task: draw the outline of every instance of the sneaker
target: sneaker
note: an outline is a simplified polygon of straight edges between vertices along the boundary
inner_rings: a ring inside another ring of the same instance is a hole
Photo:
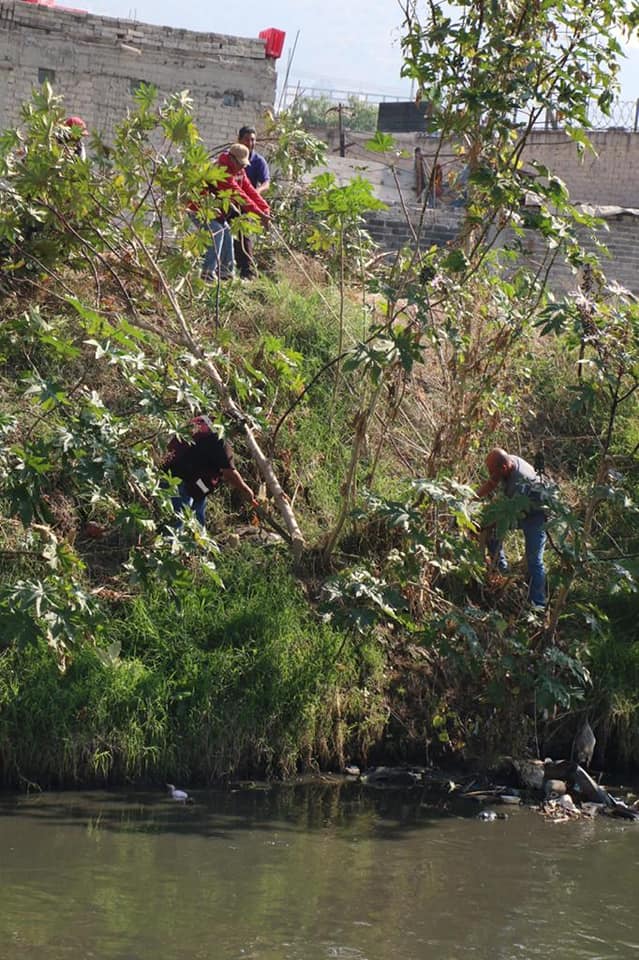
[[[541,604],[530,602],[530,609],[535,613],[544,614],[546,610],[546,604]]]

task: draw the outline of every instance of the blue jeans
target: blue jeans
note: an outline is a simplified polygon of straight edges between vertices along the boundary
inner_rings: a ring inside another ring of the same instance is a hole
[[[170,498],[177,518],[175,525],[178,530],[182,523],[180,517],[186,507],[191,508],[194,512],[197,519],[203,528],[205,528],[205,519],[206,501],[205,497],[196,500],[186,493],[184,482],[178,488],[178,495]]]
[[[535,606],[546,606],[546,581],[543,557],[546,542],[545,519],[543,513],[533,513],[519,521],[518,527],[523,531],[525,540],[525,549],[529,586],[528,597]],[[488,549],[491,556],[496,559],[498,569],[502,571],[508,570],[508,562],[503,547],[503,542],[492,538],[488,543]]]
[[[205,251],[202,267],[202,276],[208,279],[212,279],[218,276],[222,279],[227,279],[232,277],[234,273],[234,263],[233,240],[229,223],[214,219],[206,223],[193,218],[200,229],[206,229],[210,234],[213,244]]]

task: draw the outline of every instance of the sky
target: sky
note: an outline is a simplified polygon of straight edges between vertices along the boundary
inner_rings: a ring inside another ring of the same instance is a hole
[[[401,60],[400,38],[402,15],[398,0],[249,0],[221,3],[208,0],[193,0],[185,6],[164,0],[83,0],[87,10],[94,13],[201,31],[253,37],[269,26],[286,31],[286,42],[277,72],[282,80],[298,30],[299,38],[291,65],[289,84],[308,90],[313,88],[384,94],[409,98],[410,82],[400,78]],[[635,41],[627,50],[629,57],[622,68],[622,101],[639,99],[639,42]]]

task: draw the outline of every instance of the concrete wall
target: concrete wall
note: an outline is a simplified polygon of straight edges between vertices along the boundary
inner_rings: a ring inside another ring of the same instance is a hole
[[[254,122],[274,103],[276,83],[275,61],[265,58],[264,41],[150,25],[27,3],[20,0],[1,0],[0,5],[0,129],[18,123],[22,103],[30,98],[44,71],[54,71],[53,91],[64,96],[69,113],[82,116],[91,129],[99,129],[108,139],[118,121],[133,104],[132,90],[138,81],[152,82],[164,95],[188,88],[194,101],[196,117],[203,139],[212,148],[234,139],[241,124]]]
[[[616,282],[639,296],[639,210],[616,207],[596,207],[592,211],[604,221],[604,226],[599,232],[599,238],[608,248],[611,258],[601,257],[602,265],[609,282]],[[367,217],[367,228],[373,239],[381,246],[389,250],[396,250],[405,245],[413,245],[414,240],[400,204],[394,204],[386,210],[373,213]],[[430,245],[443,246],[457,237],[461,225],[462,213],[449,209],[425,210],[419,244],[425,251]],[[527,231],[524,238],[524,260],[533,270],[543,258],[544,251],[543,239],[533,231]],[[578,281],[567,265],[560,263],[550,274],[550,286],[557,291],[574,290]],[[586,233],[582,232],[579,239],[587,250],[594,250],[594,246]],[[411,210],[414,228],[418,226],[418,216]]]
[[[610,259],[602,257],[603,267],[609,280],[613,280],[639,295],[639,133],[610,130],[591,133],[595,153],[586,153],[582,159],[573,143],[560,131],[534,131],[523,161],[534,159],[544,164],[567,183],[573,201],[593,208],[605,223],[598,236],[609,249]],[[364,145],[370,135],[349,132],[347,157],[334,156],[338,141],[329,139],[329,167],[341,183],[359,173],[372,182],[376,196],[388,203],[388,210],[371,214],[367,219],[369,232],[381,246],[391,250],[413,242],[402,205],[398,201],[397,183],[377,154],[366,151]],[[405,205],[414,224],[419,223],[420,205],[415,201],[414,148],[419,145],[427,162],[434,154],[436,140],[417,134],[398,134],[394,139],[404,155],[394,159]],[[446,188],[438,209],[425,211],[421,240],[422,248],[434,244],[441,246],[454,239],[458,232],[461,213],[450,204],[457,194],[453,189]],[[542,239],[529,230],[525,236],[526,255],[532,266],[543,255]],[[567,266],[553,269],[550,283],[557,289],[574,289],[575,279]],[[446,174],[461,168],[452,148],[444,148],[438,156]],[[588,250],[591,242],[583,232],[580,240]]]
[[[590,132],[590,138],[595,152],[586,152],[581,158],[574,143],[562,130],[533,130],[522,158],[525,163],[533,159],[544,164],[566,183],[574,202],[635,208],[639,208],[639,133],[612,129],[605,131]],[[438,145],[438,139],[428,134],[394,134],[396,145],[406,155],[395,162],[401,169],[412,172],[414,165],[413,155],[415,147],[419,146],[427,163],[433,156]],[[363,146],[372,134],[352,133],[347,133],[347,157],[360,160],[379,159],[379,155],[372,154]],[[449,144],[440,151],[439,158],[444,170],[444,176],[459,169],[459,162],[452,148]],[[338,147],[337,132],[330,128],[324,134],[333,155]]]

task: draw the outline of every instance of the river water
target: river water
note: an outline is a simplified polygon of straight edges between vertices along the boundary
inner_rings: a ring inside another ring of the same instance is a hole
[[[414,792],[381,791],[353,784],[322,784],[194,792],[195,805],[179,805],[161,793],[49,793],[0,797],[0,960],[381,960],[603,960],[639,958],[639,825],[605,819],[553,824],[527,808],[509,809],[508,820],[479,821],[471,807],[439,809]]]

